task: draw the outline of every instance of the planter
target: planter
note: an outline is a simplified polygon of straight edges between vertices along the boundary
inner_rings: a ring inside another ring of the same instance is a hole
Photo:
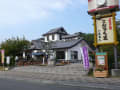
[[[15,64],[18,66],[23,66],[24,65],[24,61],[19,61]]]
[[[94,71],[94,77],[104,77],[102,78],[107,77],[108,77],[108,71]]]
[[[9,69],[9,67],[0,67],[0,71],[8,71]]]
[[[66,64],[59,63],[57,64],[55,65],[57,66],[64,66]]]
[[[49,64],[40,64],[40,66],[47,66]]]
[[[7,67],[5,67],[4,70],[7,71],[10,69]]]
[[[63,60],[61,61],[60,62],[60,63],[66,65],[66,64],[70,64],[70,62],[66,60],[67,61]]]

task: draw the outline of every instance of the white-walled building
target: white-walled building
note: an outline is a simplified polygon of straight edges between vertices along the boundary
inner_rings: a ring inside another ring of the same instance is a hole
[[[35,54],[34,50],[37,50],[36,54],[37,53],[43,52],[47,54],[46,55],[48,54],[48,50],[50,52],[49,57],[50,60],[61,60],[68,61],[68,60],[72,62],[77,61],[78,61],[82,60],[82,56],[81,51],[80,49],[84,46],[88,47],[88,50],[91,51],[93,50],[88,46],[88,45],[86,41],[81,37],[80,38],[81,33],[79,32],[80,33],[71,34],[73,35],[68,34],[64,28],[63,27],[57,28],[51,30],[48,32],[44,34],[43,33],[43,38],[35,40],[32,41],[31,49],[33,49],[33,51]]]

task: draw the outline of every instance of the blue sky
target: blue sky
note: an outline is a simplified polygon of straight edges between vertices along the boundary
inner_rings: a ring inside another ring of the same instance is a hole
[[[62,26],[70,33],[80,32],[89,33],[93,33],[93,25],[92,27],[93,22],[90,16],[87,14],[88,6],[87,0],[0,0],[0,33],[1,39],[0,37],[0,42],[5,40],[9,38],[18,36],[21,37],[25,36],[27,38],[25,39],[31,40],[35,39],[40,38],[42,34],[50,30],[50,29]],[[117,13],[117,18],[120,19],[120,13]]]

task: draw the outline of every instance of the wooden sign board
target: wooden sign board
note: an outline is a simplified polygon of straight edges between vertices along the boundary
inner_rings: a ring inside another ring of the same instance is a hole
[[[105,69],[108,70],[108,57],[106,52],[101,52],[103,53],[96,53],[96,68],[102,65],[102,67],[103,65]]]
[[[108,18],[104,18],[98,19],[96,20],[97,30],[97,42],[98,44],[107,43],[114,43],[114,38],[113,25],[113,18],[111,17],[106,17]]]
[[[97,16],[99,17],[95,16],[93,17],[94,21],[94,34],[95,32],[94,37],[94,43],[95,47],[102,45],[117,45],[119,42],[117,40],[116,23],[115,18],[116,14],[114,13],[111,14],[103,15],[98,16],[100,15]]]
[[[108,60],[107,53],[105,52],[99,52],[101,53],[96,53],[95,57],[96,55],[96,70],[95,68],[93,75],[94,73],[94,77],[108,77],[109,76],[108,69]]]

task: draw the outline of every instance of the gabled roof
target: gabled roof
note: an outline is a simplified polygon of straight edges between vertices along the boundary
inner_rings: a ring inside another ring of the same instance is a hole
[[[58,49],[71,48],[78,44],[79,43],[84,39],[82,38],[78,39],[71,40],[63,41],[59,41],[53,42],[52,47],[50,48],[54,49]]]
[[[77,32],[77,33],[66,35],[62,36],[62,39],[74,38],[75,37],[81,37],[79,36],[83,33],[80,32]]]
[[[67,35],[67,34],[66,30],[62,27],[57,28],[51,29],[51,30],[44,34],[43,35],[43,36],[51,34],[56,34],[57,33],[58,34],[62,34]]]
[[[59,49],[70,48],[78,44],[78,42],[79,44],[81,40],[82,42],[83,38],[80,39],[76,39],[72,40],[63,41],[49,42],[51,43],[49,48],[54,49]],[[32,45],[30,49],[41,49],[41,50],[45,48],[46,42],[43,42],[39,40],[33,40],[32,43]]]
[[[44,48],[44,44],[46,44],[42,41],[40,40],[42,39],[38,39],[36,40],[32,40],[32,44],[30,48],[31,49],[43,49]]]
[[[49,49],[53,49],[54,50],[54,49],[68,49],[68,48],[71,48],[75,46],[80,43],[83,44],[83,40],[86,44],[87,45],[90,51],[94,51],[88,46],[87,42],[83,38],[80,38],[80,39],[67,40],[67,41],[56,41],[56,42],[50,42],[50,46]],[[34,47],[31,47],[30,49],[43,50],[46,48],[46,45],[47,43],[46,42],[43,42],[39,39],[37,40],[33,40],[32,43]],[[49,44],[48,45],[49,45]]]

